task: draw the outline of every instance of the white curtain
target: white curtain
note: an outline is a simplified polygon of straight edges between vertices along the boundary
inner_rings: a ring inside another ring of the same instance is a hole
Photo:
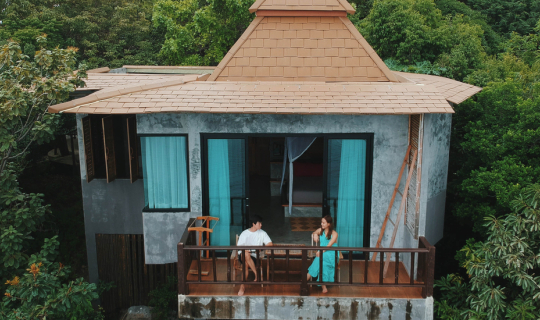
[[[289,161],[289,216],[292,212],[292,204],[293,182],[293,162],[299,158],[312,144],[316,138],[312,137],[287,137],[286,139],[284,155],[283,164],[282,180],[281,181],[280,192],[282,192],[282,188],[286,172],[286,168],[287,158]]]

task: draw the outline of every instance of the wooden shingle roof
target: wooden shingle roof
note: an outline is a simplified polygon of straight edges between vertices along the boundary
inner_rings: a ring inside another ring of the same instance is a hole
[[[408,114],[431,113],[454,113],[444,96],[436,87],[409,83],[390,85],[376,82],[368,83],[283,82],[218,82],[198,81],[186,83],[175,83],[171,81],[152,88],[122,88],[117,95],[96,93],[85,97],[83,103],[72,104],[75,100],[50,108],[51,112],[108,114],[115,113],[134,113],[191,112],[204,113],[273,113],[296,114]]]
[[[439,89],[440,92],[444,94],[445,98],[452,103],[459,104],[482,90],[482,88],[465,83],[450,79],[438,76],[421,74],[416,74],[400,72],[397,72],[397,74],[415,83],[428,84]]]
[[[396,78],[347,17],[316,17],[298,16],[296,17],[257,17],[217,67],[208,80],[213,81],[349,81],[371,81],[398,82]]]
[[[459,103],[482,89],[477,87],[441,77],[392,72],[388,68],[351,22],[346,15],[352,7],[344,0],[259,0],[251,7],[258,15],[219,64],[210,75],[129,75],[93,74],[89,76],[88,88],[103,89],[86,97],[50,107],[49,112],[116,114],[134,114],[172,112],[319,114],[399,114],[454,113],[448,102]]]

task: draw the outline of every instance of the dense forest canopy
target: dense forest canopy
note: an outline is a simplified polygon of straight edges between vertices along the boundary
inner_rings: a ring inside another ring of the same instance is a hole
[[[352,0],[357,12],[348,17],[392,70],[440,75],[482,87],[484,91],[454,107],[444,239],[437,244],[437,275],[442,278],[436,298],[437,316],[442,319],[535,319],[540,317],[538,236],[540,165],[540,0]],[[5,217],[21,214],[19,219],[4,219],[0,226],[0,249],[3,255],[0,270],[4,292],[17,295],[32,275],[28,272],[39,258],[43,261],[51,291],[60,294],[61,282],[50,280],[57,276],[69,282],[75,279],[61,268],[53,276],[51,269],[58,268],[57,237],[37,245],[30,237],[41,239],[39,225],[58,214],[45,204],[41,195],[27,193],[19,187],[17,179],[34,161],[31,150],[20,146],[35,145],[59,136],[68,123],[53,115],[32,117],[37,133],[14,144],[13,130],[6,130],[8,124],[16,127],[18,118],[30,115],[31,92],[13,90],[44,80],[34,75],[47,71],[46,91],[55,93],[54,102],[61,102],[77,84],[68,76],[73,70],[108,66],[114,69],[123,65],[217,65],[255,17],[248,10],[254,0],[20,0],[0,2],[1,98],[0,161],[0,214]],[[67,308],[55,314],[95,317],[91,310]],[[17,308],[19,315],[31,314],[34,306],[20,304]],[[25,65],[25,74],[13,73],[15,62]],[[5,295],[6,306],[15,306],[13,298]],[[82,281],[79,286],[95,293],[95,289]],[[18,149],[17,160],[5,155]],[[38,104],[42,111],[51,100],[45,100]],[[512,263],[497,263],[510,258]],[[88,302],[93,296],[79,298]],[[68,66],[59,73],[58,66]],[[55,319],[53,307],[49,318]]]

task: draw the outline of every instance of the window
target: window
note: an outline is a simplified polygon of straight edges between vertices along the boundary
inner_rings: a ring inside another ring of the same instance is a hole
[[[90,115],[82,118],[82,129],[86,164],[87,180],[89,182],[93,179],[107,179],[107,182],[113,182],[116,178],[125,179],[130,179],[132,183],[137,180],[139,176],[139,142],[136,133],[136,120],[135,116],[120,115],[112,115],[108,116],[98,115]]]
[[[188,186],[187,149],[187,140],[186,136],[142,136],[141,141],[143,169],[145,200],[145,210],[152,211],[159,211],[163,209],[169,210],[174,209],[186,212],[189,207]]]

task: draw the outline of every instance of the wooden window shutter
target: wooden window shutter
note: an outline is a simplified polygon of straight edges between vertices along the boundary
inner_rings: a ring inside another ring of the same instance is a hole
[[[81,119],[82,123],[83,142],[84,148],[86,168],[86,178],[88,183],[94,179],[95,175],[95,170],[94,155],[92,147],[92,143],[91,124],[90,116],[87,116]]]
[[[138,154],[139,156],[138,148],[139,142],[138,144],[137,138],[136,121],[136,117],[134,116],[126,119],[127,121],[128,146],[129,152],[130,179],[131,183],[135,182],[139,176],[139,161]]]
[[[107,183],[114,181],[116,177],[116,165],[115,156],[114,139],[113,120],[113,116],[109,116],[102,119],[104,147],[105,154],[106,172]]]

